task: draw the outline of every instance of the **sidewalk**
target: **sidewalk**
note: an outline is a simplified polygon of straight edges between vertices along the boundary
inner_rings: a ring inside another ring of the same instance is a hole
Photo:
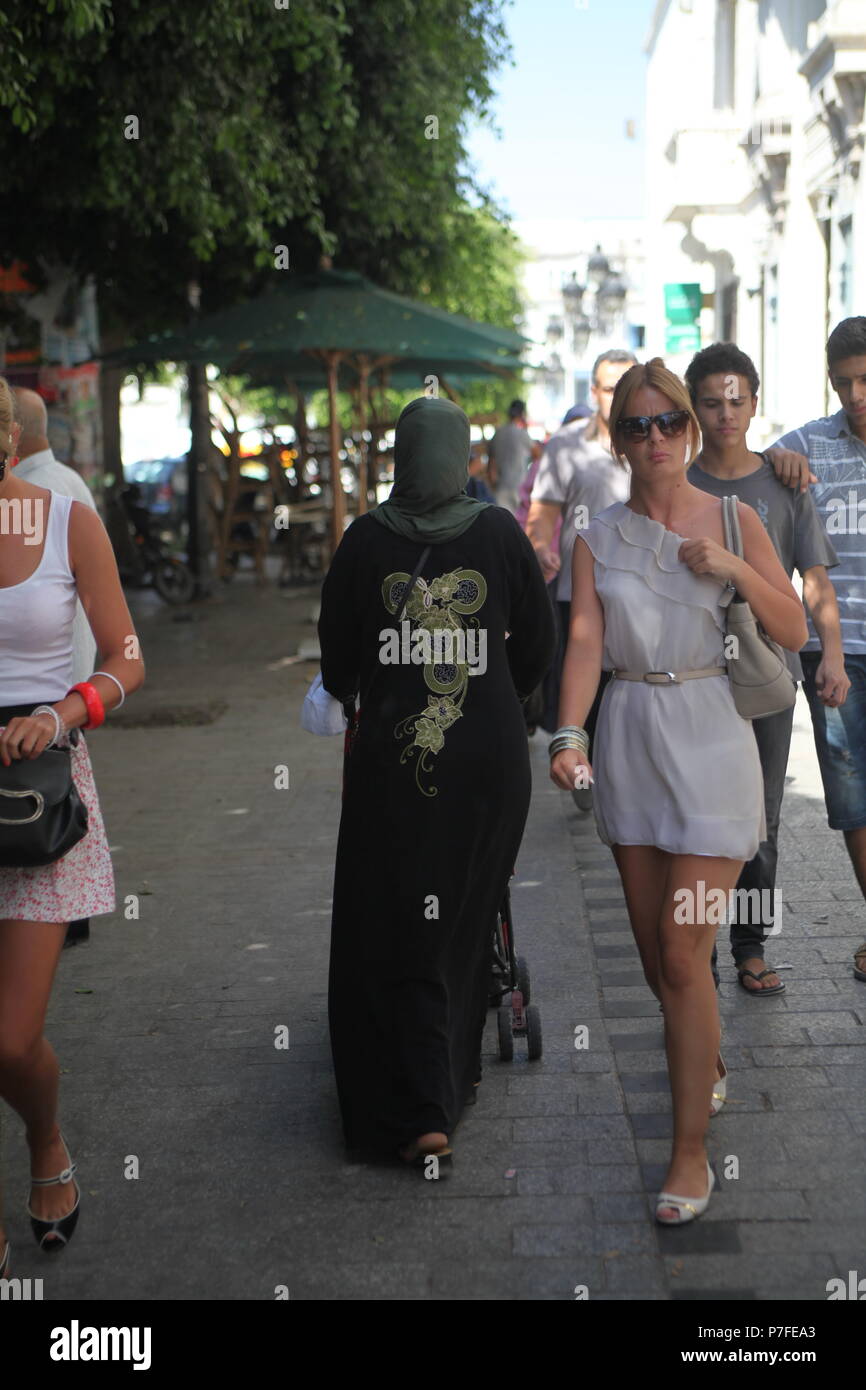
[[[710,1128],[710,1155],[720,1184],[704,1219],[683,1231],[658,1229],[650,1217],[668,1149],[670,1119],[659,1010],[642,980],[614,867],[593,826],[547,779],[546,738],[533,739],[534,799],[513,893],[517,941],[528,958],[544,1028],[544,1058],[530,1065],[518,1042],[513,1065],[499,1063],[493,1012],[486,1036],[484,1085],[457,1132],[453,1170],[436,1182],[411,1171],[369,1168],[345,1162],[330,1064],[326,996],[331,883],[339,811],[341,740],[315,739],[298,728],[299,703],[317,666],[282,662],[316,634],[309,621],[318,592],[258,591],[244,574],[186,621],[148,594],[131,596],[148,672],[146,687],[89,739],[117,877],[118,912],[93,922],[91,944],[63,952],[47,1030],[64,1067],[62,1116],[82,1184],[82,1217],[71,1249],[52,1264],[38,1253],[25,1216],[26,1152],[17,1118],[5,1114],[5,1206],[16,1276],[43,1278],[45,1299],[271,1300],[282,1285],[292,1299],[574,1299],[579,1285],[594,1299],[825,1299],[827,1279],[866,1269],[866,1195],[864,1191],[866,988],[851,977],[851,952],[865,935],[866,915],[840,836],[828,831],[805,707],[799,710],[780,843],[785,922],[770,951],[789,988],[781,997],[757,1002],[743,995],[720,932],[724,1031],[730,1100]],[[167,714],[169,727],[121,727]],[[575,1049],[575,1028],[588,1027],[588,1048]],[[274,786],[281,765],[289,767],[289,789]],[[281,1027],[289,1029],[289,1049],[275,1047]],[[213,723],[183,723],[197,710]]]

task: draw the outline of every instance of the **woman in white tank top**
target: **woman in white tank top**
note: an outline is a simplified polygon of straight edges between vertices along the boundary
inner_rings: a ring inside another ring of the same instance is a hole
[[[143,684],[144,667],[109,540],[98,514],[82,503],[23,481],[13,474],[19,429],[8,384],[0,377],[0,771],[21,758],[38,758],[52,741],[63,741],[66,731],[100,723],[100,704],[106,713]],[[31,1159],[30,1216],[35,1238],[46,1253],[57,1253],[70,1239],[77,1220],[80,1195],[73,1164],[58,1125],[59,1066],[55,1053],[43,1035],[47,1005],[68,922],[114,909],[114,883],[108,847],[84,736],[72,752],[72,777],[88,812],[88,833],[61,858],[43,867],[0,868],[0,1095],[24,1121]],[[82,602],[103,660],[82,694],[72,687],[72,627],[78,597]],[[0,1278],[9,1276],[9,1243],[0,1224]]]

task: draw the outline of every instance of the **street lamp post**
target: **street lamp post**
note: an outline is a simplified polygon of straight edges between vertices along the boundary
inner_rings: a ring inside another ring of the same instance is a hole
[[[607,336],[613,332],[622,316],[628,291],[626,280],[613,270],[608,259],[598,243],[587,261],[585,286],[579,283],[576,272],[563,284],[561,292],[564,306],[564,315],[570,331],[571,351],[577,360],[583,359],[594,335]],[[584,306],[584,298],[590,296],[588,305]]]

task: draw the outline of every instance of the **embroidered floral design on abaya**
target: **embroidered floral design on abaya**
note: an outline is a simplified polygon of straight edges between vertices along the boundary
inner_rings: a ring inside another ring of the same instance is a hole
[[[419,577],[404,610],[403,621],[409,621],[412,640],[418,632],[428,634],[433,657],[423,668],[425,683],[429,691],[426,708],[398,722],[394,737],[400,740],[413,736],[401,753],[401,763],[414,759],[416,784],[424,796],[438,795],[437,787],[422,785],[422,776],[429,778],[433,771],[433,758],[444,748],[446,732],[461,716],[469,680],[466,632],[479,632],[479,620],[473,616],[487,599],[487,583],[477,570],[460,569],[427,581]],[[397,614],[411,576],[403,571],[387,575],[382,586],[383,602],[390,613]],[[441,659],[444,650],[448,659]]]

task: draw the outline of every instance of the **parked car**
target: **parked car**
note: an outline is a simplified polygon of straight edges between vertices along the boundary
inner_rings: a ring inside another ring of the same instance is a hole
[[[142,504],[153,517],[157,530],[181,531],[186,521],[187,493],[187,460],[185,455],[178,457],[139,460],[123,467],[127,484],[137,484]]]

